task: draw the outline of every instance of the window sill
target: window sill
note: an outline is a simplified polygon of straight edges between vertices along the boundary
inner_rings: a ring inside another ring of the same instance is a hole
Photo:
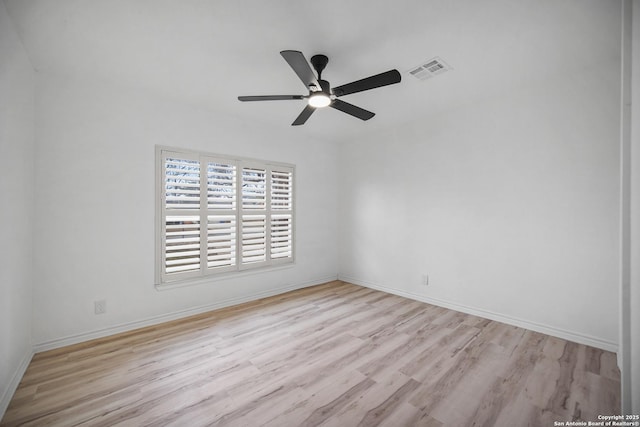
[[[270,266],[248,270],[236,271],[201,277],[180,280],[164,283],[156,283],[154,286],[157,291],[163,291],[190,286],[194,286],[216,282],[226,281],[249,276],[254,275],[289,269],[293,268],[295,266],[295,262],[274,266]]]

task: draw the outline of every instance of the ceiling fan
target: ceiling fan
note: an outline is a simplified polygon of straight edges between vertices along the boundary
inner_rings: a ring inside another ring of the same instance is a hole
[[[255,96],[238,96],[239,101],[305,100],[309,103],[291,125],[295,126],[304,124],[316,109],[328,106],[363,120],[369,120],[376,114],[338,99],[343,96],[401,82],[401,74],[395,69],[336,87],[332,88],[327,80],[322,79],[321,74],[328,62],[328,57],[324,55],[314,55],[310,61],[317,73],[317,79],[303,54],[299,51],[285,50],[280,52],[283,57],[302,81],[309,91],[309,95],[277,95]]]

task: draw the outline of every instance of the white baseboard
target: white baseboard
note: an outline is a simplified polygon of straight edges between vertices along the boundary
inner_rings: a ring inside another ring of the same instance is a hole
[[[0,390],[2,393],[0,400],[0,420],[2,420],[12,398],[33,357],[34,353],[30,348],[24,355],[20,364],[9,382],[6,386],[4,390]]]
[[[37,343],[34,347],[34,353],[37,353],[83,342],[137,329],[187,317],[218,309],[284,293],[291,291],[321,284],[337,280],[337,275],[323,277],[309,281],[284,286],[253,294],[228,299],[188,309],[126,323],[102,329],[65,337],[58,339]]]
[[[508,324],[581,344],[587,345],[615,353],[619,352],[617,343],[612,342],[588,335],[534,322],[505,315],[440,299],[425,296],[389,287],[368,281],[349,276],[339,275],[339,280],[374,289],[453,310]]]

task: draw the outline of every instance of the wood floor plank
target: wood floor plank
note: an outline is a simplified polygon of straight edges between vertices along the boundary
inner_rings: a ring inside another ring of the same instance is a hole
[[[351,371],[361,364],[367,362],[379,352],[386,352],[393,348],[404,344],[410,337],[399,334],[385,339],[380,339],[362,340],[360,345],[351,352],[343,354],[338,357],[332,355],[324,357],[322,362],[304,369],[304,372],[296,376],[295,380],[298,385],[306,389],[312,389],[315,384],[322,383],[323,380],[332,381],[335,375],[342,371]]]
[[[280,427],[288,425],[299,426],[311,426],[320,425],[335,413],[350,402],[357,394],[373,385],[375,381],[356,371],[348,371],[343,373],[333,381],[318,388],[314,391],[306,390],[309,394],[309,398],[296,402],[284,411],[269,419],[264,419],[264,426],[273,427]]]
[[[401,401],[393,415],[382,420],[379,425],[381,427],[396,427],[400,426],[423,427],[442,427],[443,423],[406,402]]]
[[[1,422],[0,426],[267,426],[458,426],[462,425],[521,426],[551,425],[558,420],[594,420],[597,414],[618,414],[620,403],[620,380],[616,357],[613,353],[358,286],[336,281],[178,320],[46,352],[35,354]]]
[[[503,373],[495,378],[488,389],[483,395],[482,405],[478,405],[469,418],[475,421],[480,425],[495,425],[502,411],[514,404],[518,396],[523,389],[540,356],[540,349],[543,348],[546,336],[535,332],[525,331],[519,344],[514,349]]]
[[[398,404],[394,400],[394,396],[398,394],[411,396],[415,389],[416,381],[405,375],[399,372],[395,372],[389,374],[385,380],[380,382],[374,382],[372,386],[364,390],[356,396],[345,406],[331,415],[322,425],[328,427],[359,426],[364,426],[377,425],[392,415],[393,406],[390,411],[386,409],[388,402]]]

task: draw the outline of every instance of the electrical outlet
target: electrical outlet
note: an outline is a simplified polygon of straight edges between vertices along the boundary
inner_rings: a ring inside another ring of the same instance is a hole
[[[426,274],[422,274],[422,285],[424,286],[428,286],[429,284],[429,276]]]
[[[106,300],[101,300],[97,301],[94,301],[94,314],[99,315],[97,314],[102,314],[106,313]]]

